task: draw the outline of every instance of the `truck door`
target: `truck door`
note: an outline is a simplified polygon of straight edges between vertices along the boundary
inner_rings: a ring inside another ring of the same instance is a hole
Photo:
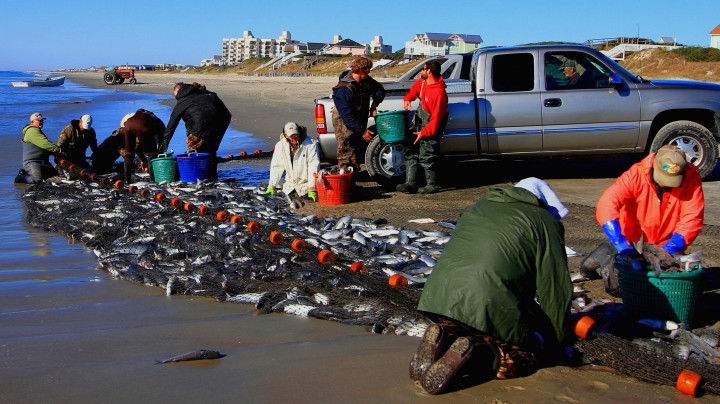
[[[638,90],[627,87],[618,91],[610,87],[609,78],[613,71],[593,56],[583,51],[555,51],[541,51],[544,74],[542,98],[543,152],[585,151],[591,152],[605,150],[632,149],[637,146],[640,130],[640,106]]]
[[[534,153],[542,151],[542,134],[541,95],[536,72],[538,50],[519,50],[500,54],[490,54],[485,58],[484,75],[484,88],[477,87],[477,106],[478,110],[481,153],[500,154]],[[482,72],[484,66],[480,66],[477,71]]]

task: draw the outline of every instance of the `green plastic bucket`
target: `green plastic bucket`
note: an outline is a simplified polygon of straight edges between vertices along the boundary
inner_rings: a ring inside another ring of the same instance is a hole
[[[640,271],[616,265],[623,302],[623,310],[630,316],[636,318],[647,318],[691,324],[694,314],[699,292],[700,281],[703,270],[699,269],[686,272],[660,273]]]
[[[151,160],[151,163],[155,182],[159,183],[164,181],[171,182],[175,181],[177,176],[178,170],[176,157],[171,154],[159,154],[157,158]]]
[[[408,122],[408,117],[409,111],[405,110],[395,110],[393,111],[389,111],[379,112],[375,118],[376,127],[381,140],[386,143],[397,143],[405,141],[407,136],[409,127]]]

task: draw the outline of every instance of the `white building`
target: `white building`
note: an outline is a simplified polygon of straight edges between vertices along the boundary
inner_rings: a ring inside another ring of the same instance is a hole
[[[405,56],[431,56],[444,55],[452,53],[461,53],[472,52],[480,48],[483,39],[478,35],[438,33],[435,33],[425,32],[427,33],[416,34],[412,41],[406,42],[405,47]]]
[[[271,58],[285,55],[287,45],[294,44],[298,41],[292,41],[291,35],[289,31],[283,31],[277,39],[255,38],[250,30],[245,30],[242,38],[223,38],[222,49],[222,56],[223,64],[228,65],[234,65],[239,63],[246,59],[253,58],[263,58],[267,57]]]
[[[369,54],[376,53],[392,53],[392,46],[383,44],[383,40],[381,36],[374,36],[373,40],[367,45],[367,51]]]
[[[710,47],[712,47],[720,49],[720,25],[718,25],[709,33],[710,37]]]

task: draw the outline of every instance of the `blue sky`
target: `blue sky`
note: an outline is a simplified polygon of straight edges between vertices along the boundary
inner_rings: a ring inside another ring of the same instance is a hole
[[[482,35],[483,46],[506,45],[544,41],[582,42],[586,40],[621,36],[646,38],[673,37],[682,44],[709,46],[709,32],[720,23],[720,3],[716,0],[696,0],[685,2],[663,0],[585,1],[487,1],[477,0],[433,1],[417,0],[408,2],[388,0],[345,1],[225,0],[192,1],[182,0],[113,1],[83,0],[68,2],[37,0],[31,2],[5,0],[0,21],[0,70],[18,70],[72,68],[117,64],[145,64],[168,63],[197,64],[203,59],[221,53],[222,37],[242,37],[243,30],[250,30],[258,38],[277,38],[283,30],[291,31],[293,39],[312,42],[330,42],[334,33],[364,44],[378,34],[397,51],[418,32],[438,32]]]

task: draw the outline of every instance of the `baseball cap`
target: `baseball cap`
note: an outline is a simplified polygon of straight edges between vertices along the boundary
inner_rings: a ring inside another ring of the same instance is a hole
[[[656,153],[653,163],[653,178],[655,182],[661,186],[674,188],[681,185],[686,165],[685,152],[675,146],[667,145],[660,148]]]
[[[567,59],[569,60],[565,60],[560,67],[559,70],[562,70],[567,67],[576,68],[577,65],[575,61],[571,60]]]
[[[87,115],[83,115],[80,120],[82,123],[82,125],[83,129],[88,130],[92,128],[92,118],[91,116],[86,114]]]
[[[294,122],[289,122],[285,124],[284,131],[283,133],[288,136],[296,135],[300,135],[299,125],[298,125]]]
[[[30,117],[30,122],[34,121],[35,120],[42,121],[46,119],[46,118],[41,115],[41,113],[37,112],[35,113],[33,113]]]

